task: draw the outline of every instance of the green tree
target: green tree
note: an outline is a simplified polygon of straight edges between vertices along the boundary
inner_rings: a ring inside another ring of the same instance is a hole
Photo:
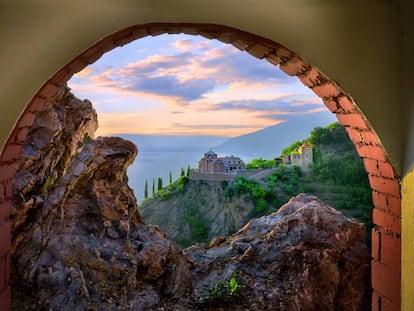
[[[155,193],[155,180],[153,177],[152,186],[152,195],[156,194]]]
[[[188,165],[187,168],[186,176],[189,177],[190,177],[190,165]]]
[[[270,168],[276,166],[276,162],[274,159],[266,160],[262,158],[256,158],[258,159],[254,159],[246,165],[246,168],[249,169],[263,169]]]
[[[162,190],[163,186],[163,181],[161,177],[158,177],[158,189],[157,187],[158,191]]]
[[[146,179],[145,183],[144,194],[144,199],[147,199],[148,197],[148,183]]]
[[[297,141],[293,143],[293,144],[286,148],[282,150],[282,155],[286,155],[294,153],[297,153],[298,148],[302,145],[304,141]]]
[[[169,177],[169,184],[172,184],[173,180],[172,179],[172,173],[170,170]]]
[[[185,176],[185,171],[183,167],[181,167],[180,177],[181,176]]]

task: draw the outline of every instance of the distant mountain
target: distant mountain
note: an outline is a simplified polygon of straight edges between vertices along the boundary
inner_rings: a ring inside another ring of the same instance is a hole
[[[301,140],[307,137],[312,129],[317,126],[323,127],[335,121],[335,116],[327,112],[301,116],[295,116],[283,123],[248,134],[232,138],[212,136],[189,136],[167,135],[147,135],[125,134],[114,135],[131,141],[137,145],[139,152],[135,162],[128,168],[128,173],[130,185],[135,191],[138,201],[143,199],[145,181],[147,180],[151,189],[153,178],[156,182],[158,176],[162,178],[165,186],[169,179],[170,170],[174,180],[179,176],[181,167],[198,167],[198,162],[205,152],[212,148],[221,155],[239,155],[246,163],[255,158],[261,157],[267,159],[280,155],[282,150],[297,140]]]
[[[255,132],[229,139],[214,147],[214,151],[220,154],[236,155],[242,157],[245,161],[249,161],[253,158],[261,157],[266,159],[270,159],[280,155],[282,150],[292,144],[293,142],[307,138],[310,132],[316,127],[323,127],[337,120],[334,114],[323,112],[318,113],[289,117],[285,122],[272,126],[263,129]]]

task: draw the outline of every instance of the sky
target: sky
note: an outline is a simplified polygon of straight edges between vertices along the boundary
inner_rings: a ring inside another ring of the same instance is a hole
[[[75,75],[68,84],[77,97],[91,100],[98,114],[99,128],[95,136],[121,134],[192,135],[208,135],[226,137],[233,137],[249,133],[281,122],[296,115],[313,113],[328,110],[321,100],[295,77],[290,77],[265,60],[260,60],[227,44],[197,36],[182,35],[164,35],[139,39],[123,47],[117,48],[107,53],[94,63]]]

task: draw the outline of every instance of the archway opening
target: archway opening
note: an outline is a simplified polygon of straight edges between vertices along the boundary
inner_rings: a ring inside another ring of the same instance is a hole
[[[78,57],[59,72],[43,86],[35,98],[29,105],[9,139],[2,155],[2,166],[4,191],[2,204],[10,207],[10,187],[14,172],[13,164],[18,154],[20,145],[25,138],[28,127],[31,123],[35,114],[43,104],[45,99],[53,95],[59,86],[66,82],[72,74],[102,55],[104,51],[143,36],[180,32],[191,34],[200,34],[209,38],[216,38],[224,42],[229,43],[259,58],[263,58],[275,64],[279,64],[281,69],[290,75],[298,76],[300,80],[322,98],[329,109],[337,115],[338,119],[346,128],[360,155],[364,159],[373,192],[374,206],[374,221],[377,226],[373,233],[373,285],[374,289],[373,304],[379,308],[389,302],[399,304],[399,260],[392,256],[387,250],[399,250],[400,228],[398,219],[400,200],[400,192],[398,179],[380,142],[369,124],[350,97],[338,87],[336,83],[330,80],[318,70],[309,64],[300,57],[287,49],[270,41],[242,32],[215,25],[186,25],[165,24],[132,27],[113,35],[102,41]],[[386,283],[390,277],[395,280],[391,289]],[[7,255],[7,246],[4,266],[10,259]],[[388,277],[384,279],[384,272]]]

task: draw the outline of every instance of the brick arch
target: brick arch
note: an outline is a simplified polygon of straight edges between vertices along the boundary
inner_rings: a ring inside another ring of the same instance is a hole
[[[0,310],[10,310],[10,256],[11,224],[9,217],[12,206],[11,201],[12,184],[15,173],[15,164],[28,131],[35,117],[49,98],[54,96],[59,88],[63,86],[73,75],[98,59],[106,52],[140,38],[165,34],[179,34],[200,35],[207,38],[220,40],[250,54],[259,59],[263,59],[278,67],[288,75],[298,77],[304,85],[312,89],[323,101],[331,112],[335,113],[340,123],[345,126],[349,136],[363,160],[370,182],[374,207],[373,212],[373,219],[375,226],[372,232],[372,285],[373,289],[372,310],[400,310],[401,243],[401,195],[399,178],[391,164],[390,160],[376,133],[350,96],[317,68],[289,49],[273,41],[242,31],[224,26],[208,24],[191,24],[160,23],[133,26],[110,35],[86,50],[61,69],[45,82],[27,106],[9,138],[0,157]]]

